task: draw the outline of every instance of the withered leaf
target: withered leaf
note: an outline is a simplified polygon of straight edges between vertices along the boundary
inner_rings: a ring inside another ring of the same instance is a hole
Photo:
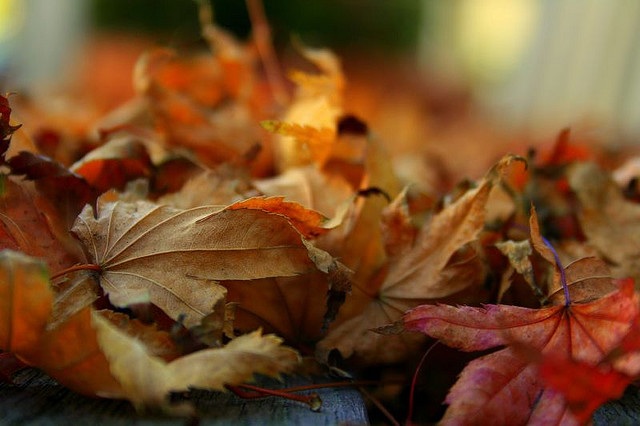
[[[361,314],[339,325],[318,345],[321,352],[336,348],[346,357],[356,354],[368,362],[392,362],[404,359],[420,340],[414,335],[387,336],[375,334],[370,330],[398,320],[405,311],[426,302],[451,295],[474,285],[478,286],[483,275],[483,268],[473,248],[465,246],[475,240],[484,227],[485,207],[492,187],[515,157],[508,156],[504,158],[491,169],[475,189],[470,190],[431,219],[414,237],[406,220],[393,217],[403,212],[387,216],[395,221],[397,228],[389,226],[393,233],[385,238],[390,238],[388,246],[393,249],[394,256],[389,260],[381,286]],[[397,247],[390,242],[397,240],[403,242],[404,247]]]
[[[297,352],[281,345],[281,339],[271,335],[264,336],[258,331],[234,339],[224,347],[202,350],[169,362],[160,357],[175,358],[173,346],[166,333],[110,311],[96,312],[90,307],[83,308],[62,321],[58,321],[52,316],[54,293],[48,282],[48,274],[44,263],[31,257],[7,250],[0,252],[0,319],[0,350],[12,352],[26,363],[41,369],[62,384],[77,392],[93,396],[130,399],[138,408],[160,408],[182,414],[169,405],[167,397],[170,391],[185,391],[192,387],[222,390],[225,384],[237,384],[251,379],[254,373],[276,376],[289,371],[301,361]]]
[[[321,74],[310,74],[298,71],[291,73],[290,77],[297,85],[297,92],[282,121],[277,120],[264,122],[263,126],[269,130],[284,135],[277,140],[276,148],[276,163],[281,171],[292,167],[314,163],[322,167],[329,158],[333,147],[336,141],[337,121],[342,112],[342,93],[344,86],[344,79],[339,59],[331,51],[324,49],[301,49],[302,55],[320,69]]]
[[[419,331],[437,339],[446,344],[464,351],[478,351],[502,346],[506,347],[477,359],[468,364],[447,396],[446,403],[450,405],[441,423],[446,424],[458,424],[465,419],[490,418],[500,424],[550,421],[554,424],[576,424],[570,415],[565,400],[560,394],[545,387],[540,377],[537,366],[514,350],[513,343],[530,347],[540,354],[585,362],[593,366],[605,359],[606,355],[621,342],[638,315],[638,296],[633,290],[633,283],[629,280],[619,283],[619,289],[611,293],[599,294],[599,298],[586,302],[577,297],[567,306],[562,299],[560,304],[540,309],[534,309],[505,305],[486,305],[481,307],[438,305],[422,305],[408,312],[404,317],[405,330]]]
[[[86,204],[94,203],[99,193],[81,176],[68,169],[61,164],[45,156],[36,154],[26,151],[22,151],[10,158],[7,162],[11,169],[11,174],[16,176],[23,175],[28,180],[33,180],[39,193],[53,204],[65,226],[65,231],[70,227],[78,214]]]
[[[90,260],[102,268],[100,276],[101,285],[115,306],[124,306],[144,300],[151,301],[176,320],[181,314],[186,315],[185,324],[194,325],[211,310],[215,303],[225,295],[225,289],[213,280],[248,280],[260,278],[297,275],[319,268],[327,271],[333,259],[328,254],[307,244],[285,216],[254,209],[221,209],[210,206],[181,210],[144,201],[133,203],[118,202],[101,204],[95,218],[92,207],[87,206],[78,218],[73,230],[83,243]]]
[[[496,243],[496,247],[507,257],[512,267],[517,273],[521,274],[524,279],[540,300],[544,300],[545,296],[539,288],[535,279],[533,265],[529,257],[532,255],[532,248],[529,240],[516,241],[509,240]],[[499,300],[506,291],[507,291],[508,287],[500,289]]]
[[[73,172],[84,177],[89,184],[101,192],[114,188],[121,190],[128,181],[137,178],[150,176],[151,170],[151,161],[148,153],[143,143],[135,138],[127,137],[122,137],[113,139],[90,152],[79,161],[73,164],[70,168]]]
[[[110,364],[111,371],[121,384],[126,398],[133,402],[137,408],[158,407],[171,411],[167,398],[170,391],[185,391],[192,387],[223,390],[225,384],[239,384],[250,379],[256,373],[274,376],[289,371],[301,361],[298,355],[293,349],[280,346],[281,339],[272,335],[262,336],[259,331],[238,337],[222,348],[201,350],[168,363],[149,354],[145,346],[136,340],[121,332],[95,313],[93,319],[99,343]]]
[[[33,183],[24,181],[12,176],[0,175],[0,249],[6,249],[17,250],[32,256],[44,259],[51,270],[55,272],[73,265],[82,255],[77,242],[69,233],[56,208],[35,189]]]

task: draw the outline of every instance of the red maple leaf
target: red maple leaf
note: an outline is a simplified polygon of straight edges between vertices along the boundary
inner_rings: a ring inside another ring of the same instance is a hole
[[[494,424],[567,424],[576,423],[580,418],[571,413],[566,397],[559,392],[548,387],[538,365],[511,345],[515,343],[532,348],[544,357],[567,359],[593,366],[603,361],[611,350],[616,348],[631,328],[638,315],[638,298],[631,280],[616,282],[618,290],[586,303],[574,302],[538,309],[504,305],[486,305],[480,308],[464,306],[424,305],[409,311],[404,318],[404,326],[406,330],[423,332],[449,346],[465,351],[479,351],[505,346],[504,348],[470,362],[462,372],[457,382],[451,389],[445,401],[449,406],[443,419],[443,424],[471,424],[488,419]],[[587,417],[599,403],[590,407]]]

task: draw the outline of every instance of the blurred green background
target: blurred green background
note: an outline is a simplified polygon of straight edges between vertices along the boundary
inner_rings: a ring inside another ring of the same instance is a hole
[[[386,1],[352,0],[297,1],[287,0],[266,0],[263,5],[273,32],[274,41],[277,46],[287,46],[292,35],[299,36],[306,44],[330,47],[337,50],[372,50],[405,53],[412,52],[416,45],[421,24],[421,9],[424,2],[420,0],[400,0]],[[92,0],[90,9],[92,25],[96,29],[108,30],[143,31],[174,43],[186,42],[200,39],[195,2],[191,0]],[[241,0],[212,0],[216,22],[242,38],[249,36],[251,26],[245,3]]]

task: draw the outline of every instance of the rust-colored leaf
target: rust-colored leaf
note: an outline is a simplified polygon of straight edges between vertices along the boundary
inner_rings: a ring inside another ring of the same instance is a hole
[[[77,243],[70,235],[63,220],[58,216],[58,211],[49,200],[43,198],[34,187],[32,183],[23,181],[11,176],[0,175],[0,248],[15,250],[45,260],[50,269],[54,271],[62,270],[76,263],[81,257]]]
[[[151,161],[144,145],[138,140],[124,137],[112,140],[90,152],[69,168],[74,172],[83,177],[90,185],[101,193],[113,189],[122,189],[127,182],[136,178],[147,177],[151,174]]]

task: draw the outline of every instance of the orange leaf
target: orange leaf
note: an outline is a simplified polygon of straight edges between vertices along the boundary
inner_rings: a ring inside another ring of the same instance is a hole
[[[53,294],[49,287],[48,275],[44,263],[20,253],[4,249],[0,254],[0,351],[12,352],[18,355],[25,355],[39,350],[38,344],[48,322],[52,311]]]
[[[115,398],[123,397],[121,386],[111,373],[108,362],[98,342],[94,328],[93,309],[86,307],[73,315],[65,321],[46,333],[39,343],[37,354],[32,354],[27,360],[33,365],[41,369],[62,384],[79,393],[91,396],[99,396]]]
[[[114,139],[90,152],[78,162],[71,166],[72,171],[84,177],[91,186],[102,192],[113,188],[122,189],[129,180],[148,176],[151,171],[151,161],[144,145],[135,139],[125,138]]]

